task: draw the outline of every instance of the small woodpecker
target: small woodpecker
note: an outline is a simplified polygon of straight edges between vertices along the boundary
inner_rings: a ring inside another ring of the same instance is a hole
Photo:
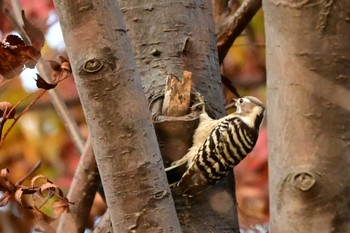
[[[172,163],[166,170],[169,182],[173,182],[170,186],[179,186],[184,195],[193,196],[200,193],[211,185],[217,182],[229,174],[238,163],[245,158],[248,153],[252,151],[257,141],[260,127],[263,121],[265,113],[265,108],[263,104],[258,98],[247,96],[235,100],[236,111],[222,118],[216,120],[209,117],[204,108],[204,101],[202,98],[203,112],[199,115],[200,122],[193,136],[193,144],[186,155],[182,158]],[[172,181],[170,177],[174,171],[185,171],[180,180]]]

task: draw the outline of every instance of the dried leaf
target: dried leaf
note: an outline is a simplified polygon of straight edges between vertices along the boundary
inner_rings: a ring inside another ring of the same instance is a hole
[[[0,102],[0,116],[5,117],[4,114],[6,114],[8,119],[13,119],[15,114],[15,109],[11,110],[13,107],[14,106],[10,103],[6,101],[2,101],[4,102]]]
[[[39,209],[35,206],[32,208],[32,210],[37,220],[39,221],[41,220],[47,223],[50,223],[56,219],[50,217],[44,213]]]
[[[20,204],[25,207],[27,207],[23,204],[22,199],[23,201],[23,195],[30,195],[35,193],[39,190],[35,189],[31,189],[23,186],[21,187],[17,187],[17,189],[14,195],[15,200]]]
[[[22,199],[23,191],[20,187],[20,189],[17,189],[14,195],[16,201],[21,205],[22,205]]]
[[[62,63],[67,62],[69,65],[69,60],[66,58],[62,56],[59,56],[59,58],[61,62]]]
[[[37,87],[42,89],[49,90],[55,88],[57,85],[57,83],[51,84],[47,83],[39,74],[37,74],[36,85]]]
[[[9,179],[9,169],[5,168],[7,169],[2,169],[0,172],[0,191],[6,192],[6,191],[10,193],[10,194],[14,192],[15,190],[15,186]]]
[[[11,51],[11,52],[16,58],[20,63],[19,65],[26,66],[24,67],[34,68],[40,57],[41,56],[40,51],[36,50],[34,47],[27,45],[21,45],[14,47],[13,45]]]
[[[19,74],[26,67],[34,68],[36,64],[41,56],[40,51],[45,43],[45,39],[43,34],[40,30],[32,24],[25,18],[24,11],[22,11],[22,16],[24,23],[23,29],[25,30],[33,45],[26,45],[23,40],[19,37],[15,35],[9,35],[5,38],[4,42],[0,42],[0,84],[6,79],[10,79],[14,77]]]
[[[60,62],[62,63],[60,63],[53,61],[49,61],[52,69],[53,69],[53,71],[51,75],[52,80],[56,83],[72,75],[71,67],[69,61],[65,58],[61,56],[59,56]]]
[[[12,34],[8,35],[5,39],[5,45],[7,42],[9,46],[25,46],[25,44],[23,40],[19,37],[17,35],[13,35]]]
[[[9,169],[7,168],[3,169],[1,169],[0,174],[1,178],[3,178],[8,179],[9,177]]]
[[[29,45],[25,45],[22,39],[15,35],[8,35],[6,38],[4,43],[0,43],[0,74],[6,79],[10,79],[17,75],[22,71],[24,67],[34,68],[41,55],[40,51]]]
[[[48,191],[57,192],[55,191],[59,189],[58,186],[55,185],[55,184],[48,182],[40,186],[39,191],[41,193],[46,192],[44,191]]]
[[[54,213],[54,217],[57,218],[61,216],[64,212],[68,213],[69,211],[69,204],[70,204],[67,198],[60,198],[55,201],[54,201],[52,205]]]
[[[61,66],[58,62],[50,60],[47,61],[49,62],[51,67],[53,71],[60,72],[61,70]]]
[[[31,181],[31,187],[34,188],[37,186],[33,185],[38,182],[40,180],[44,180],[45,184],[47,182],[52,183],[48,178],[43,175],[39,174],[41,175],[38,175],[32,178]]]
[[[62,58],[61,61],[61,68],[63,69],[71,72],[71,67],[69,61],[64,58],[61,56],[59,57]]]
[[[45,41],[45,39],[44,35],[39,28],[38,28],[26,19],[25,14],[25,13],[22,9],[22,17],[24,24],[23,28],[31,41],[33,47],[38,51],[40,51],[44,45]]]
[[[23,63],[22,65],[19,60],[12,54],[10,46],[6,46],[2,43],[0,43],[0,73],[1,79],[10,79],[21,72],[23,67]]]

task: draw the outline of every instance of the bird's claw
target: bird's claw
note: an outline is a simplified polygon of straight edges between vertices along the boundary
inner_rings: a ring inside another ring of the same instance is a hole
[[[191,111],[193,111],[197,109],[198,108],[199,108],[203,111],[205,111],[205,103],[204,96],[200,94],[198,94],[196,100],[198,100],[196,104],[195,102],[195,104],[191,106]]]

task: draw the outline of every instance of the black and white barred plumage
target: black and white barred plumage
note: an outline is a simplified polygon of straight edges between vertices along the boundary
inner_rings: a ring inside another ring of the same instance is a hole
[[[224,177],[254,148],[258,137],[259,129],[263,120],[265,109],[261,101],[254,97],[248,96],[238,99],[235,104],[238,109],[233,113],[220,119],[216,120],[210,118],[204,110],[200,117],[200,122],[198,127],[195,132],[193,139],[193,145],[182,159],[174,162],[170,167],[166,169],[167,173],[182,166],[186,166],[186,170],[176,185],[180,187],[184,194],[193,195],[197,194]]]

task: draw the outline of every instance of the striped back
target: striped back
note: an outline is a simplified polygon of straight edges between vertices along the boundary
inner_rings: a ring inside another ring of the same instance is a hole
[[[253,149],[256,143],[258,135],[258,130],[249,127],[237,116],[232,116],[231,118],[227,118],[214,128],[201,147],[192,162],[189,173],[199,170],[202,175],[210,182],[215,182],[228,174],[232,169],[236,165]]]

